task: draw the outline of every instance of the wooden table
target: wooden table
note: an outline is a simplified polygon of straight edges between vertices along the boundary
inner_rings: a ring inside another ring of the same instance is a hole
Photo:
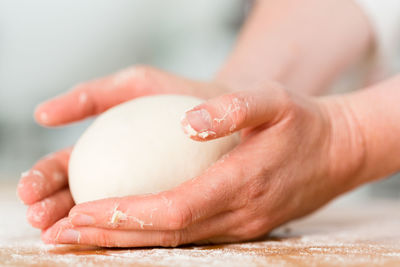
[[[24,218],[26,208],[15,198],[15,185],[0,185],[0,266],[135,266],[262,266],[266,265],[293,266],[400,266],[400,200],[394,201],[375,200],[361,205],[346,205],[334,203],[313,215],[299,221],[293,222],[274,231],[270,238],[262,241],[228,245],[206,246],[190,246],[172,249],[160,248],[116,249],[102,249],[74,246],[59,246],[45,245],[40,241],[39,232],[28,225]]]

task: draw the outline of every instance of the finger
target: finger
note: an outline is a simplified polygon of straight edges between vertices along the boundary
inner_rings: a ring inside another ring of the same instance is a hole
[[[243,190],[247,192],[249,187],[257,186],[243,176],[243,170],[249,177],[260,174],[241,168],[253,161],[242,155],[255,146],[250,142],[245,142],[217,162],[201,176],[185,183],[175,189],[182,188],[182,197],[180,201],[173,201],[173,194],[169,200],[165,194],[174,190],[155,195],[131,197],[131,201],[121,205],[120,201],[128,198],[114,199],[115,203],[108,203],[109,200],[103,200],[77,205],[71,210],[69,218],[64,219],[62,223],[58,223],[47,230],[42,236],[44,241],[48,243],[74,243],[104,246],[151,246],[158,245],[171,246],[182,243],[188,243],[203,240],[214,242],[231,242],[251,238],[267,230],[267,226],[261,224],[257,221],[248,223],[256,226],[256,231],[243,229],[243,223],[249,220],[246,208],[248,200],[248,194],[239,194]],[[182,219],[183,210],[177,213],[180,203],[194,203],[191,210],[192,220],[186,221],[187,226]],[[84,219],[81,224],[77,219],[82,215],[89,216],[90,220]],[[196,206],[200,201],[208,205]],[[198,199],[198,192],[202,193],[203,198]],[[125,205],[133,210],[126,209]],[[256,189],[254,194],[258,194]]]
[[[67,185],[67,176],[68,162],[72,148],[67,148],[69,149],[62,150],[51,155],[45,157],[37,162],[32,169],[22,174],[17,189],[18,197],[26,204],[32,204],[56,192]]]
[[[38,106],[35,112],[35,118],[37,122],[45,126],[56,126],[83,119],[90,116],[98,114],[116,105],[134,98],[146,95],[169,93],[188,94],[192,94],[196,95],[196,90],[192,87],[197,84],[181,78],[149,67],[137,66],[116,73],[107,77],[80,84],[65,94],[48,101]]]
[[[232,212],[228,212],[216,216],[210,219],[191,226],[186,229],[165,231],[159,230],[150,231],[132,230],[114,230],[91,227],[74,227],[68,219],[63,219],[42,234],[42,238],[45,243],[58,244],[73,244],[90,245],[106,247],[135,247],[152,246],[175,247],[179,245],[197,242],[203,240],[225,240],[232,239],[234,236],[229,236],[229,232],[238,224],[238,215]]]
[[[27,211],[27,218],[32,226],[41,229],[46,229],[60,219],[66,216],[74,204],[72,197],[68,189],[64,189],[49,197],[30,206]]]
[[[255,90],[241,91],[217,97],[199,105],[186,112],[182,120],[183,129],[192,139],[200,141],[209,140],[224,136],[247,127],[254,127],[264,123],[273,124],[278,121],[287,110],[289,101],[287,93],[276,84],[272,84],[267,88],[263,88],[259,90]]]
[[[190,180],[171,190],[157,194],[152,195],[132,196],[120,198],[112,198],[79,204],[72,209],[69,215],[72,223],[76,226],[92,226],[111,229],[148,230],[173,230],[182,229],[192,224],[210,217],[232,207],[235,203],[233,189],[232,177],[240,177],[241,171],[237,157],[225,157],[200,176],[194,179]]]

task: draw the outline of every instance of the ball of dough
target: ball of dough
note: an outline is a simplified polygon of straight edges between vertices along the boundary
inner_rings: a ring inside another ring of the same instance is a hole
[[[194,97],[175,95],[159,95],[138,98],[115,107],[100,115],[84,133],[78,141],[72,152],[69,163],[69,184],[72,195],[76,203],[80,203],[104,198],[151,193],[155,193],[170,189],[189,179],[196,177],[238,143],[240,137],[236,134],[206,142],[193,141],[185,135],[181,127],[180,121],[186,110],[200,104],[202,100]]]

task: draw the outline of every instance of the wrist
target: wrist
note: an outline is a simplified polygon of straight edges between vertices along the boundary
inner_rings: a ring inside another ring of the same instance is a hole
[[[329,138],[329,146],[328,158],[329,178],[333,180],[333,184],[337,186],[338,190],[342,193],[352,189],[363,183],[367,182],[365,179],[365,168],[367,157],[367,152],[365,134],[360,126],[360,124],[352,109],[351,105],[347,102],[345,97],[335,96],[321,98],[320,100],[330,125]]]
[[[365,165],[362,175],[365,181],[372,181],[386,177],[399,171],[400,169],[400,144],[399,140],[400,132],[400,111],[398,101],[400,95],[398,90],[400,83],[400,75],[385,81],[368,88],[347,95],[343,97],[348,106],[352,108],[354,115],[360,123],[359,124],[360,132],[362,132],[364,137],[366,154]]]

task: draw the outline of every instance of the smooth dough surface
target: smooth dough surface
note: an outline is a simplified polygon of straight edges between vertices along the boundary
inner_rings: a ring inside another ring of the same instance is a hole
[[[170,189],[189,179],[196,177],[238,143],[239,139],[237,134],[232,135],[207,142],[195,142],[185,135],[181,127],[180,121],[186,110],[200,104],[202,100],[194,97],[175,95],[159,95],[143,97],[124,103],[113,108],[100,115],[81,137],[74,148],[69,161],[69,184],[72,195],[76,203],[80,203],[104,198],[151,193],[155,193]]]

